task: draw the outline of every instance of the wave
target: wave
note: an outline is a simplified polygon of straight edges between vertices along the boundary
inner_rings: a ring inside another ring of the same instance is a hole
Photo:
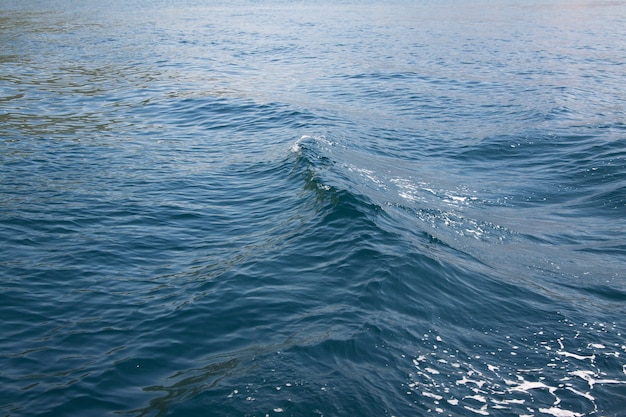
[[[238,178],[254,178],[267,186],[237,203],[261,208],[259,196],[269,194],[290,203],[282,206],[286,222],[279,225],[283,244],[267,247],[220,276],[221,284],[213,283],[194,298],[194,317],[184,315],[190,326],[200,318],[227,317],[230,329],[213,323],[210,328],[220,337],[212,343],[228,353],[203,358],[204,367],[192,366],[169,375],[163,384],[150,385],[147,390],[155,396],[147,407],[133,411],[146,414],[183,403],[186,412],[199,410],[197,404],[220,403],[228,413],[280,412],[335,414],[349,411],[415,413],[474,413],[480,415],[504,413],[540,413],[557,416],[584,416],[607,408],[611,392],[625,383],[619,374],[620,334],[615,324],[571,322],[571,301],[537,282],[517,276],[506,281],[495,263],[481,263],[465,242],[478,242],[478,247],[530,239],[503,228],[493,219],[485,237],[464,232],[487,202],[468,189],[443,187],[446,181],[416,181],[407,167],[388,164],[354,149],[350,144],[329,135],[304,136],[291,144],[287,155],[265,164],[235,170]],[[265,226],[280,219],[277,204],[271,204],[268,217]],[[181,326],[179,317],[168,324],[170,331]],[[553,317],[555,308],[564,310],[556,324]],[[245,336],[258,335],[259,329],[265,337],[252,341]],[[263,382],[249,376],[263,374]],[[211,301],[211,295],[219,291],[220,297]]]
[[[472,257],[436,237],[446,233],[427,234],[425,225],[419,228],[418,200],[401,196],[408,186],[382,180],[398,178],[398,170],[386,178],[373,166],[359,168],[365,157],[334,137],[305,135],[291,145],[288,154],[264,164],[231,166],[232,175],[240,181],[233,204],[261,215],[249,218],[261,232],[240,234],[254,243],[234,264],[226,262],[226,251],[221,254],[225,267],[219,271],[197,268],[193,276],[160,277],[160,295],[168,294],[172,308],[138,324],[143,348],[140,356],[120,362],[119,372],[136,365],[151,367],[162,383],[143,382],[146,405],[131,412],[145,415],[180,404],[196,412],[198,404],[221,403],[229,413],[298,411],[332,414],[350,410],[409,413],[443,410],[453,413],[467,411],[522,410],[522,401],[537,408],[551,409],[555,397],[535,397],[524,381],[536,382],[534,378],[549,377],[544,383],[549,396],[553,379],[590,369],[573,367],[563,371],[548,366],[540,372],[517,371],[510,352],[518,352],[534,362],[544,360],[535,350],[544,345],[508,340],[503,333],[511,325],[532,328],[538,317],[547,317],[556,304],[552,297],[521,283],[503,282],[491,267],[482,266]],[[157,370],[159,360],[152,360],[164,342],[156,342],[164,331],[173,340],[188,336],[184,351],[201,365],[180,357],[175,371]],[[447,211],[464,207],[438,188],[422,192],[435,198],[419,204],[441,204],[441,199],[449,199]],[[482,362],[476,354],[504,348],[510,349]],[[189,337],[190,329],[198,326],[213,337]],[[546,338],[552,350],[558,342],[569,343],[570,338]],[[584,394],[585,378],[571,384],[571,388]],[[231,245],[232,254],[243,253],[244,245]],[[442,224],[437,227],[461,230],[459,224]],[[405,206],[390,204],[391,199],[407,201]],[[277,238],[263,246],[264,235]],[[594,397],[582,410],[598,404]],[[196,262],[210,269],[207,258]],[[584,354],[563,348],[563,353]],[[432,216],[440,218],[443,214],[434,210]]]
[[[482,203],[474,191],[457,183],[454,178],[438,178],[435,168],[432,172],[412,169],[411,163],[384,156],[370,154],[360,151],[340,140],[330,139],[326,136],[302,136],[291,148],[307,166],[307,176],[315,188],[324,191],[339,190],[367,204],[369,213],[375,207],[380,216],[380,226],[400,235],[414,234],[420,240],[426,235],[439,242],[447,242],[450,247],[459,246],[455,242],[471,239],[487,242],[497,242],[507,239],[513,233],[498,225],[472,216],[471,208]],[[418,165],[433,165],[428,162],[417,161]]]
[[[369,219],[371,226],[405,243],[421,254],[513,284],[521,280],[544,289],[558,290],[562,281],[588,279],[594,269],[602,268],[605,277],[619,277],[623,264],[615,255],[624,252],[618,235],[623,232],[620,222],[605,224],[597,219],[607,216],[615,220],[623,210],[623,167],[619,162],[624,155],[616,142],[599,142],[597,138],[583,138],[576,142],[545,137],[542,143],[529,142],[526,150],[519,150],[519,146],[504,146],[513,153],[498,154],[483,148],[480,152],[490,159],[461,166],[443,162],[450,159],[437,156],[409,161],[355,146],[349,139],[330,135],[302,136],[291,146],[305,172],[307,182],[317,197],[344,198],[354,202],[353,208]],[[603,166],[601,177],[594,177],[592,166]],[[494,139],[481,146],[501,146],[502,139]],[[520,277],[519,270],[527,270],[529,275]]]

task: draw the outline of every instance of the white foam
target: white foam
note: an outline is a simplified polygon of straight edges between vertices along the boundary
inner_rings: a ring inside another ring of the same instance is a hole
[[[325,136],[318,136],[302,135],[299,139],[294,142],[290,148],[290,151],[294,153],[300,153],[302,149],[302,142],[311,140],[317,142],[322,143],[328,146],[333,146],[333,142],[329,141]]]
[[[443,399],[443,397],[439,395],[424,391],[422,393],[423,396],[432,398],[439,401]]]
[[[546,389],[552,394],[556,393],[557,388],[545,384],[545,383],[538,381],[533,382],[525,380],[519,376],[517,377],[523,381],[516,386],[510,389],[511,392],[523,392],[527,393],[529,390],[538,389]],[[506,385],[515,385],[516,383],[515,381],[505,380]]]
[[[499,401],[497,400],[493,400],[491,401],[495,404],[501,405],[520,404],[524,404],[525,402],[525,400],[521,399],[505,399],[507,400],[503,400]]]
[[[584,356],[576,354],[562,350],[560,350],[556,352],[556,353],[563,356],[570,357],[580,360],[585,360],[589,359],[593,362],[595,359],[595,354],[590,356]]]
[[[373,182],[379,186],[385,188],[383,182],[379,179],[375,175],[374,171],[364,168],[360,168],[353,165],[350,165],[346,167],[349,171],[357,173]]]
[[[582,328],[567,330],[567,335],[552,338],[543,330],[533,333],[531,337],[516,338],[494,333],[508,343],[508,347],[492,348],[463,353],[449,343],[445,333],[437,337],[438,331],[429,331],[422,340],[421,355],[412,361],[418,370],[409,376],[413,380],[409,387],[413,394],[422,393],[425,400],[430,399],[432,414],[440,407],[445,414],[455,415],[451,408],[460,406],[465,414],[483,414],[508,412],[512,415],[538,417],[545,415],[556,417],[573,417],[586,416],[598,412],[597,395],[592,391],[603,384],[626,384],[626,378],[619,380],[622,374],[626,375],[626,364],[616,364],[614,358],[622,358],[612,352],[626,350],[626,344],[610,340],[609,328],[593,323]],[[516,360],[521,356],[536,356],[535,366],[520,368]],[[588,337],[592,333],[601,333],[605,339],[600,343],[590,343]],[[571,411],[567,409],[573,396],[577,397],[581,408]],[[613,368],[600,370],[598,361],[605,358],[612,360],[601,365]],[[431,342],[437,338],[437,345]],[[519,356],[509,356],[517,352]]]
[[[569,386],[565,389],[567,389],[576,394],[587,399],[592,402],[596,401],[595,400],[595,398],[588,393],[584,393],[576,390],[573,388]]]
[[[290,151],[293,153],[300,153],[301,151],[301,147],[298,141],[295,141],[290,148]]]
[[[466,399],[473,399],[480,402],[485,403],[487,401],[485,397],[481,395],[470,395],[472,396],[467,396],[463,398]]]
[[[489,415],[489,412],[485,410],[487,410],[487,404],[486,404],[479,409],[476,409],[468,406],[464,406],[464,408],[468,410],[477,414],[484,415]]]
[[[480,389],[485,383],[485,381],[481,380],[476,380],[470,379],[468,378],[464,375],[462,379],[456,381],[456,385],[465,385],[469,383],[470,383],[477,385]]]
[[[468,197],[457,196],[449,195],[447,196],[453,200],[453,201],[460,202],[466,202],[468,199]]]
[[[591,389],[593,389],[593,386],[597,384],[626,384],[626,381],[617,380],[611,379],[597,379],[593,378],[594,373],[592,371],[579,370],[571,372],[570,371],[570,375],[578,376],[580,378],[586,381]]]
[[[312,137],[308,135],[304,135],[294,142],[290,148],[290,151],[294,153],[300,153],[301,151],[301,142],[312,138]]]
[[[548,409],[544,408],[540,408],[539,411],[545,414],[550,414],[556,417],[581,417],[584,415],[583,414],[561,409],[556,407],[552,407]]]

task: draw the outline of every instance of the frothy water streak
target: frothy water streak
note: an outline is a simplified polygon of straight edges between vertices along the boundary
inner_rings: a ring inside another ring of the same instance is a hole
[[[551,335],[541,328],[537,329],[526,328],[521,336],[509,336],[498,331],[482,333],[493,345],[474,345],[480,349],[470,355],[449,345],[439,336],[429,332],[422,338],[423,347],[428,353],[420,355],[413,359],[415,370],[410,376],[407,395],[419,395],[432,399],[431,410],[438,413],[459,413],[459,407],[480,415],[499,415],[503,413],[522,415],[550,414],[556,416],[581,416],[595,413],[607,407],[605,397],[598,403],[594,392],[619,392],[622,385],[626,383],[626,378],[616,372],[620,357],[626,350],[621,334],[614,324],[599,323],[575,325],[564,319],[563,323],[568,331],[560,335]],[[611,341],[609,346],[589,340]]]

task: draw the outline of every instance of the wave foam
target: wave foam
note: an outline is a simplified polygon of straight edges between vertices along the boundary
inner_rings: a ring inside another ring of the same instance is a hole
[[[626,365],[620,364],[618,371],[615,361],[625,348],[618,343],[582,342],[579,330],[569,338],[563,337],[550,338],[541,330],[515,343],[510,336],[503,337],[508,349],[500,347],[488,350],[482,355],[464,356],[454,345],[443,343],[443,339],[437,335],[433,344],[432,333],[424,336],[424,350],[412,360],[413,366],[408,386],[411,392],[421,394],[421,403],[430,404],[430,410],[439,413],[461,414],[464,410],[481,415],[500,414],[504,410],[514,415],[531,416],[546,414],[556,417],[580,417],[598,412],[604,399],[594,393],[607,385],[626,384],[626,380],[617,377],[619,371],[626,373]],[[599,324],[597,332],[605,336],[610,327]],[[517,353],[525,359],[520,363],[511,353]],[[531,362],[534,366],[528,367]]]

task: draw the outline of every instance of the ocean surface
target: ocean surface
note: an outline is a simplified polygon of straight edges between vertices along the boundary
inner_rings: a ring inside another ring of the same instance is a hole
[[[477,416],[570,417],[626,415],[626,2],[596,0],[290,1],[284,0],[0,1],[0,416]]]

